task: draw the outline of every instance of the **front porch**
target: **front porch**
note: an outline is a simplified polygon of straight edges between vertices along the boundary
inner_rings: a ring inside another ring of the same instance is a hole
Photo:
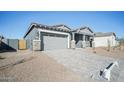
[[[92,45],[94,38],[94,36],[89,34],[83,33],[73,32],[72,34],[72,38],[71,43],[74,43],[72,44],[73,46],[72,47],[76,46],[74,47],[76,48],[81,48],[90,47],[94,46]]]

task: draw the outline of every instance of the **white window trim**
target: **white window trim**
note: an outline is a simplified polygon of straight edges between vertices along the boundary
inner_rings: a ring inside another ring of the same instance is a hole
[[[58,34],[67,35],[68,37],[68,48],[70,48],[70,34],[69,33],[59,32],[52,30],[53,31],[43,29],[39,29],[38,27],[39,34],[40,36],[40,32],[45,32],[49,33]],[[39,39],[40,41],[40,37],[39,35]]]

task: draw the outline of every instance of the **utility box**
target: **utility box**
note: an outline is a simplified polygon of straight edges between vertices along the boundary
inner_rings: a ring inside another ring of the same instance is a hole
[[[40,51],[41,49],[41,40],[33,40],[33,50],[36,51]]]

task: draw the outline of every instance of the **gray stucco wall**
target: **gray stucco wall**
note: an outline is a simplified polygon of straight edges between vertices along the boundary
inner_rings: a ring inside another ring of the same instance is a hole
[[[31,49],[32,50],[33,46],[32,48],[33,44],[33,40],[34,40],[36,36],[36,32],[37,34],[38,32],[37,28],[33,28],[31,32],[25,37],[25,39],[27,42],[27,49]]]
[[[9,47],[13,49],[18,50],[18,39],[8,39],[8,43]]]
[[[14,51],[18,50],[18,39],[3,39],[0,46],[0,50],[7,50]]]

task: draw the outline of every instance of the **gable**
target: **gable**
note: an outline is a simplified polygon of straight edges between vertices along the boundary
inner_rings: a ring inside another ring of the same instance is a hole
[[[54,27],[66,30],[71,30],[68,26],[61,24],[63,25],[56,25],[52,27]]]
[[[89,29],[85,28],[85,29],[80,30],[80,32],[89,33],[87,34],[92,34],[92,33]]]
[[[93,31],[89,28],[88,27],[84,27],[76,30],[77,33],[81,33],[89,35],[94,35]]]

